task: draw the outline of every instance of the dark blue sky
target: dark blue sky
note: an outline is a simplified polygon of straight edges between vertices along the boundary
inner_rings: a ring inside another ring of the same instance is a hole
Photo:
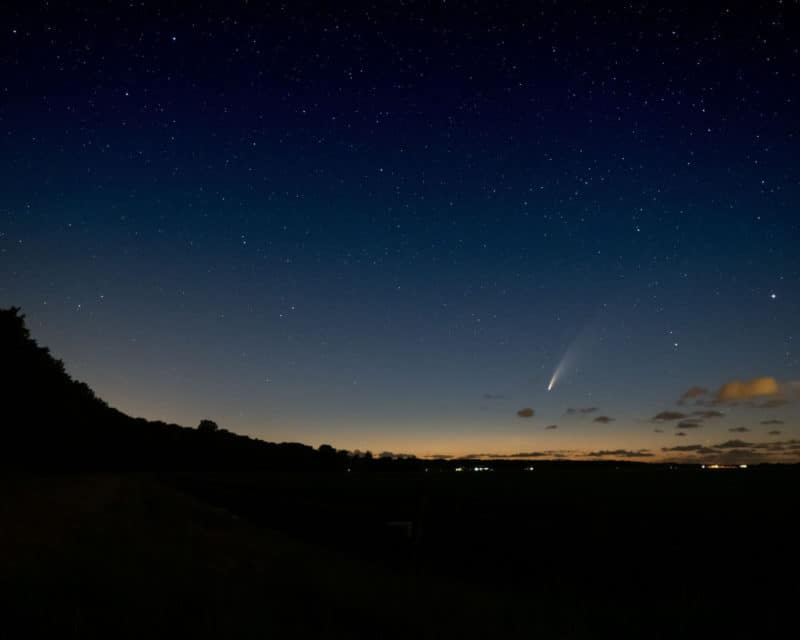
[[[534,4],[525,9],[489,3],[413,3],[331,10],[304,3],[266,9],[257,3],[231,2],[179,10],[141,3],[109,3],[105,8],[25,2],[2,8],[0,304],[22,306],[35,336],[110,403],[131,414],[192,424],[207,416],[230,429],[268,439],[422,454],[545,452],[573,456],[614,451],[619,456],[771,459],[795,456],[799,442],[800,188],[797,165],[800,46],[795,3],[753,3],[745,9],[640,3],[608,11],[581,4]],[[772,380],[733,388],[722,385],[761,377]],[[707,390],[676,405],[691,386]],[[561,373],[550,392],[546,388],[562,359]],[[653,421],[665,409],[680,415]]]

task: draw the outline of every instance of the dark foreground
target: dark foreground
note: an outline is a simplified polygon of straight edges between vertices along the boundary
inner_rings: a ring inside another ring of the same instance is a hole
[[[241,473],[136,475],[3,475],[0,514],[0,612],[9,637],[31,637],[37,631],[53,637],[319,637],[324,638],[559,637],[643,636],[671,638],[706,633],[778,637],[782,628],[792,628],[798,597],[798,472],[793,468],[718,471],[606,470],[537,471],[525,473],[315,474]]]

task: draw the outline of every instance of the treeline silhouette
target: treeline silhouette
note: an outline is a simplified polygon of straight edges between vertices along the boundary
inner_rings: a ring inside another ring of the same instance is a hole
[[[20,308],[0,309],[0,352],[2,356],[2,442],[0,460],[6,467],[51,469],[136,470],[312,470],[417,469],[423,462],[413,458],[394,459],[336,449],[328,444],[316,448],[298,443],[273,443],[236,434],[217,426],[212,420],[204,420],[195,428],[131,417],[107,404],[85,383],[72,379],[63,363],[31,337]]]

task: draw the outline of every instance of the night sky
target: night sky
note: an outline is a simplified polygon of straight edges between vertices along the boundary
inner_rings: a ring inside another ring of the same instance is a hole
[[[747,461],[800,459],[800,82],[800,34],[796,1],[682,7],[676,3],[622,3],[614,10],[578,3],[532,3],[522,10],[491,3],[382,3],[349,9],[232,1],[177,10],[156,2],[69,3],[10,2],[0,9],[0,150],[0,306],[21,306],[34,336],[111,405],[136,416],[194,425],[206,417],[233,431],[271,440],[422,455],[505,454],[655,460]]]

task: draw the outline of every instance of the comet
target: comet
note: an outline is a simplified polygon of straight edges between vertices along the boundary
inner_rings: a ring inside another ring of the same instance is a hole
[[[552,391],[556,385],[572,366],[576,358],[577,353],[579,350],[579,344],[581,343],[585,333],[585,329],[569,344],[557,365],[547,386],[547,392]]]
[[[547,391],[551,392],[560,381],[572,368],[578,358],[579,353],[584,354],[597,339],[596,334],[597,332],[599,316],[595,315],[594,317],[590,317],[569,343],[558,363],[547,386]]]
[[[555,370],[547,386],[547,391],[551,392],[561,375],[566,362],[569,351],[569,349],[562,358]]]

